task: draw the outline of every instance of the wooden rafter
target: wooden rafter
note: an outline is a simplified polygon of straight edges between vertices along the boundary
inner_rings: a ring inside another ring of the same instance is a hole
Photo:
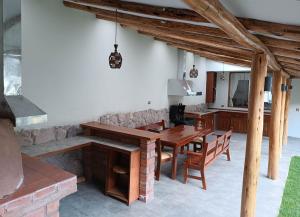
[[[132,2],[113,0],[77,0],[77,2],[83,3],[94,4],[99,6],[103,6],[117,8],[124,11],[143,14],[157,16],[170,19],[176,19],[185,21],[202,22],[208,23],[209,21],[205,18],[197,13],[191,10],[185,9],[181,9],[169,7],[156,6],[138,3]],[[288,39],[296,40],[300,41],[300,27],[293,25],[288,25],[276,23],[246,18],[237,18],[243,25],[246,29],[260,34],[266,34],[272,36],[278,36],[285,37]]]
[[[200,45],[211,46],[215,48],[232,51],[233,50],[239,50],[239,52],[243,54],[246,52],[251,55],[251,51],[248,50],[234,41],[226,34],[221,30],[217,28],[197,25],[192,23],[183,23],[176,20],[171,20],[161,19],[161,17],[153,18],[139,16],[119,12],[118,15],[120,24],[125,25],[130,28],[141,31],[147,30],[150,34],[168,37],[175,37],[174,39],[179,41],[184,40],[188,43],[197,43]],[[274,39],[263,36],[257,36],[270,46],[270,50],[274,52],[279,60],[280,64],[284,64],[280,61],[282,57],[288,60],[288,63],[292,63],[299,58],[298,47],[299,49],[299,43],[280,39]],[[83,5],[76,2],[64,1],[65,6],[89,12],[97,15],[97,18],[111,21],[115,20],[115,11],[106,10],[90,5]],[[114,6],[116,1],[112,1]],[[117,7],[121,7],[119,3]],[[283,47],[286,43],[287,47]],[[123,6],[123,0],[122,2],[122,8]],[[100,1],[93,1],[96,2]]]
[[[170,43],[166,41],[160,40],[161,41],[165,42],[170,46],[175,47],[179,49],[185,50],[189,52],[193,53],[202,57],[204,57],[213,60],[226,63],[238,65],[248,67],[252,66],[251,65],[251,61],[246,60],[241,58],[234,57],[226,55],[219,54],[213,53],[207,50],[203,49],[204,50],[198,49],[194,49],[193,47],[184,45],[181,45],[177,43]]]
[[[203,45],[201,45],[193,43],[186,43],[185,41],[179,40],[175,40],[171,38],[165,37],[161,37],[149,34],[148,35],[149,35],[155,38],[156,39],[163,41],[170,44],[176,44],[188,47],[195,49],[193,50],[206,51],[212,53],[230,57],[240,59],[242,59],[250,62],[252,57],[250,53],[241,53],[238,51],[230,51],[222,49],[219,49]],[[139,31],[139,33],[147,35],[147,34],[146,32]]]
[[[247,48],[251,49],[257,52],[262,52],[266,53],[269,59],[269,64],[271,68],[275,71],[280,71],[281,67],[275,58],[273,54],[258,38],[253,35],[241,24],[237,18],[233,16],[230,12],[225,9],[221,3],[217,0],[183,0],[197,12],[203,16],[212,23],[217,25],[235,41]]]

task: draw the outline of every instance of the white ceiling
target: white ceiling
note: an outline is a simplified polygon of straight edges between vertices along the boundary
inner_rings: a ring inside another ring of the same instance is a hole
[[[300,25],[300,0],[221,0],[224,6],[236,16],[257,19],[274,22],[287,24]],[[178,8],[189,8],[183,1],[179,0],[127,0],[129,1],[155,5],[175,7]]]

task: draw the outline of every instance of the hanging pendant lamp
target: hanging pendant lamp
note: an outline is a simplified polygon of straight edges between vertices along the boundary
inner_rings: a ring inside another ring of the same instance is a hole
[[[195,55],[194,58],[194,63],[193,67],[190,71],[190,78],[197,78],[199,73],[198,72],[198,71],[195,67]]]
[[[190,71],[190,78],[197,78],[198,76],[198,71],[195,67],[195,65],[193,65],[193,67]]]
[[[115,41],[114,48],[115,48],[114,52],[111,53],[109,57],[109,62],[110,68],[115,69],[120,69],[122,65],[122,57],[120,53],[118,52],[117,35],[117,26],[118,28],[117,19],[117,9],[116,11],[116,20],[115,37]]]

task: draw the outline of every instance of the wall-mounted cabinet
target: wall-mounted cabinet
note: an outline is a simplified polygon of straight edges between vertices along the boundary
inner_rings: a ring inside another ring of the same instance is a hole
[[[215,72],[207,72],[207,76],[206,91],[206,103],[214,103],[216,99],[216,93],[217,77],[217,73]]]

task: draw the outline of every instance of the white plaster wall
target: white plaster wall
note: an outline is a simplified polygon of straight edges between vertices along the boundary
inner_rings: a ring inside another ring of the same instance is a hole
[[[291,98],[290,108],[289,113],[289,124],[288,135],[292,137],[300,138],[300,112],[296,110],[299,109],[300,109],[300,94],[299,96],[300,90],[300,80],[297,79],[292,81],[294,82],[292,83],[293,87]]]
[[[175,104],[182,103],[186,105],[196,105],[205,103],[206,95],[206,78],[207,74],[206,67],[206,58],[200,57],[188,52],[186,54],[186,78],[187,80],[191,80],[193,83],[194,91],[198,92],[202,92],[202,96],[193,96],[181,97],[173,96],[169,97],[169,100],[170,104]],[[191,69],[192,69],[194,64],[198,70],[199,74],[197,78],[190,78],[189,73]],[[179,79],[182,79],[183,71],[181,76],[180,72]]]
[[[124,60],[122,70],[113,70],[108,67],[108,56],[113,49],[114,37],[114,23],[99,20],[93,15],[64,7],[61,0],[27,0],[22,2],[23,21],[22,25],[23,55],[23,94],[30,99],[48,113],[49,121],[47,126],[76,123],[96,119],[102,114],[114,112],[125,112],[141,110],[150,108],[159,109],[168,107],[167,82],[169,78],[176,78],[177,70],[177,50],[153,39],[141,36],[135,32],[119,27],[118,43]],[[152,102],[148,106],[148,101]]]

